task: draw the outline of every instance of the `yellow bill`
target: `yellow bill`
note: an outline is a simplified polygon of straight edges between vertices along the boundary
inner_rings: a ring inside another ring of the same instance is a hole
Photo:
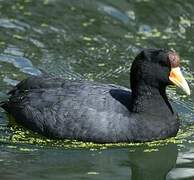
[[[190,95],[191,94],[190,89],[187,82],[182,74],[181,69],[180,71],[180,67],[176,67],[171,69],[169,78],[171,82],[180,88],[188,95]]]

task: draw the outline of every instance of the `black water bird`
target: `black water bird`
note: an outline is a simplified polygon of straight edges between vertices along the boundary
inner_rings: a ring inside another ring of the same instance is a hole
[[[180,70],[179,56],[175,52],[166,50],[154,49],[145,49],[137,55],[132,65],[130,74],[131,90],[120,86],[95,82],[75,80],[66,80],[59,78],[44,75],[40,77],[31,77],[22,81],[9,92],[10,98],[6,101],[1,103],[2,107],[15,118],[16,122],[24,126],[49,138],[64,139],[72,139],[84,141],[90,141],[100,143],[123,142],[142,142],[163,139],[177,135],[179,127],[179,122],[169,102],[165,91],[168,85],[174,84],[183,89],[188,94],[190,94],[190,89]]]

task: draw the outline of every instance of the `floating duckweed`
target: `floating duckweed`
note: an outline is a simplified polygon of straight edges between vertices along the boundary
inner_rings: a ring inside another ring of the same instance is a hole
[[[88,49],[94,51],[95,49],[95,47],[91,47]]]
[[[184,139],[188,137],[191,137],[194,133],[194,125],[190,125],[188,128],[184,129],[184,132],[183,130],[179,130],[178,134],[176,138],[180,139]]]
[[[98,66],[101,67],[105,66],[105,64],[103,63],[99,63]]]
[[[86,43],[87,46],[91,46],[91,43]]]
[[[18,148],[17,147],[12,145],[8,145],[7,148],[14,149]]]
[[[92,38],[84,36],[83,39],[85,41],[92,41]]]
[[[176,137],[174,137],[164,140],[160,140],[151,142],[139,143],[111,143],[99,144],[91,142],[85,142],[74,140],[55,140],[49,139],[31,131],[27,130],[23,127],[15,123],[14,125],[14,119],[10,120],[12,122],[12,126],[11,130],[13,134],[9,138],[11,139],[1,138],[0,141],[3,142],[8,142],[9,140],[13,143],[20,144],[33,144],[41,146],[50,146],[54,147],[71,148],[84,148],[92,150],[90,151],[100,150],[104,150],[108,148],[119,147],[133,147],[144,146],[145,148],[144,152],[148,152],[157,151],[158,147],[164,146],[170,144],[178,144],[179,148],[183,148],[181,146],[186,139],[187,138],[194,134],[194,125],[187,128],[183,130],[181,128],[178,133]],[[188,141],[188,143],[194,143],[193,141]],[[131,151],[134,152],[135,150]]]
[[[31,152],[35,151],[35,149],[25,148],[21,148],[23,147],[19,148],[20,151],[27,152]]]
[[[19,10],[23,10],[24,8],[23,4],[22,6],[21,4],[19,7]]]
[[[42,22],[41,27],[48,27],[48,24],[44,23],[43,24]]]
[[[148,26],[145,25],[145,26],[140,27],[139,33],[141,37],[139,38],[143,39],[147,39],[149,37],[160,37],[161,36],[161,32],[157,29],[156,28],[152,29]]]
[[[93,40],[97,42],[100,40],[96,37],[94,37]]]
[[[161,38],[164,39],[169,39],[171,37],[164,35],[162,35]]]
[[[177,42],[168,42],[168,43],[169,46],[173,46],[174,45],[175,47],[176,43]]]
[[[83,27],[87,27],[91,25],[92,25],[92,23],[96,20],[94,19],[90,19],[89,22],[83,22],[82,25]]]
[[[131,153],[136,151],[134,150],[136,149],[129,149],[129,153],[130,151]]]
[[[185,26],[190,27],[191,25],[191,21],[190,20],[183,17],[180,17],[180,24],[184,25]]]
[[[96,19],[92,18],[88,20],[92,23],[96,21]]]
[[[181,98],[186,98],[188,96],[186,95],[180,95]]]
[[[124,37],[129,39],[134,38],[134,35],[130,34],[125,34]]]
[[[14,33],[13,38],[21,40],[23,39],[23,37],[19,35],[15,34]]]
[[[90,148],[90,151],[96,151],[98,149],[92,148]]]
[[[89,23],[85,22],[81,24],[83,25],[82,26],[86,27],[90,25]]]
[[[33,144],[46,145],[59,147],[70,148],[88,148],[93,151],[93,150],[97,149],[104,150],[111,147],[129,147],[134,146],[147,145],[147,147],[151,147],[160,146],[170,143],[171,143],[171,141],[167,142],[163,141],[158,141],[146,143],[114,143],[102,144],[98,144],[90,142],[84,142],[73,140],[74,141],[66,140],[53,140],[47,139],[44,137],[38,137],[38,135],[30,133],[25,134],[25,130],[24,132],[15,131],[13,135],[12,136],[11,141],[15,143],[26,143]]]
[[[35,144],[41,146],[50,146],[54,147],[71,148],[86,148],[92,150],[90,151],[100,150],[104,150],[108,148],[117,147],[136,147],[144,145],[142,146],[148,147],[145,149],[150,149],[150,147],[153,152],[154,150],[152,149],[156,149],[156,147],[167,145],[167,144],[172,143],[176,144],[181,143],[181,141],[176,139],[177,138],[172,138],[165,140],[156,141],[152,142],[140,143],[114,143],[102,144],[98,144],[90,142],[84,142],[73,140],[74,141],[68,140],[51,140],[46,138],[32,132],[26,131],[25,129],[21,128],[18,129],[20,130],[16,130],[14,127],[13,130],[13,134],[10,139],[10,140],[12,143],[21,144]],[[1,139],[0,141],[3,142],[8,142],[8,139]],[[148,152],[148,150],[145,150],[145,152]],[[135,150],[131,151],[134,152]]]
[[[156,31],[153,32],[153,37],[160,37],[161,36],[161,32],[160,32],[156,30]]]
[[[147,152],[145,153],[152,152],[156,152],[160,150],[158,149],[146,149],[142,152]]]
[[[142,41],[143,40],[147,39],[147,37],[145,36],[141,36]]]
[[[190,140],[187,142],[190,144],[194,144],[194,141]]]
[[[141,46],[141,43],[139,42],[136,43],[137,46]]]
[[[98,172],[87,172],[88,175],[98,175],[100,173]]]

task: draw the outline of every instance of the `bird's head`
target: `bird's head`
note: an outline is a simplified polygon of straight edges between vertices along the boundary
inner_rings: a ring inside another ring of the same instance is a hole
[[[136,57],[132,65],[131,70],[131,77],[130,75],[131,85],[132,91],[135,90],[139,83],[147,85],[153,87],[158,88],[162,88],[173,84],[177,86],[183,90],[186,94],[190,95],[190,89],[181,71],[180,64],[180,59],[177,53],[173,51],[169,50],[155,49],[148,49],[141,51]]]

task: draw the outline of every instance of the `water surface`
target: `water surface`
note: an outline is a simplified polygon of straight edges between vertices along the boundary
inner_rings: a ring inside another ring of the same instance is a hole
[[[134,57],[142,48],[160,48],[175,49],[180,55],[184,74],[190,85],[192,91],[194,87],[193,79],[194,65],[193,57],[194,47],[194,1],[190,0],[183,1],[179,0],[168,1],[158,0],[69,0],[0,0],[0,100],[7,99],[6,93],[21,80],[32,75],[40,75],[41,71],[68,79],[85,79],[108,83],[113,83],[129,87],[129,77],[130,67]],[[10,127],[7,115],[1,108],[0,113],[0,179],[18,180],[33,179],[39,180],[46,179],[130,179],[134,180],[187,179],[194,179],[194,128],[193,103],[194,95],[187,97],[179,90],[169,88],[168,93],[174,108],[180,114],[181,128],[176,138],[172,138],[164,141],[136,145],[132,144],[100,145],[89,143],[62,141],[52,141],[33,134],[20,127]]]

